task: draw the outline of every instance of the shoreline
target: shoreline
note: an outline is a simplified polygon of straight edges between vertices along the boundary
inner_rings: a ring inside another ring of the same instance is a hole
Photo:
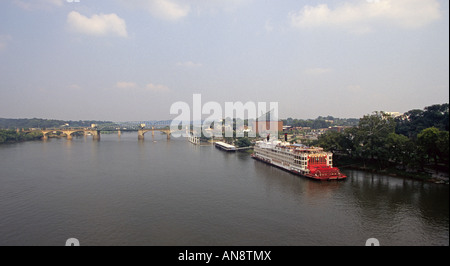
[[[341,169],[347,169],[363,171],[369,173],[379,174],[388,176],[393,177],[402,178],[436,184],[440,184],[449,185],[449,176],[446,172],[440,171],[436,174],[432,174],[435,170],[426,171],[422,172],[413,171],[415,172],[395,168],[395,166],[381,170],[376,168],[373,163],[367,163],[365,167],[361,162],[337,156],[335,156],[333,165]],[[251,154],[254,149],[247,149],[239,152]]]
[[[436,174],[431,173],[431,171],[427,171],[421,172],[413,171],[415,172],[395,168],[395,166],[393,167],[380,170],[375,168],[372,164],[367,164],[366,166],[360,165],[359,161],[351,165],[346,165],[342,166],[336,163],[335,166],[341,169],[345,169],[358,170],[370,173],[386,175],[391,177],[406,178],[412,180],[420,181],[429,183],[449,185],[449,180],[448,173],[446,177],[445,173],[441,171]]]

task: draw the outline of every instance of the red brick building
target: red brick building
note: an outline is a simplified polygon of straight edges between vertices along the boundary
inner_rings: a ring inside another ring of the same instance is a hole
[[[255,121],[257,122],[253,122],[253,130],[256,131],[256,134],[260,134],[262,131],[262,133],[265,131],[274,131],[283,132],[283,122],[281,121]]]

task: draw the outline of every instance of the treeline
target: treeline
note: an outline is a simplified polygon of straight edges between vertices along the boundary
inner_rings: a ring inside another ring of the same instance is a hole
[[[12,119],[0,118],[0,129],[15,129],[19,128],[20,129],[25,128],[23,129],[36,128],[56,128],[66,125],[64,124],[69,124],[70,127],[89,127],[93,124],[101,125],[108,124],[113,124],[113,122],[107,121],[71,121],[55,120],[34,118],[30,119]]]
[[[318,118],[314,119],[310,119],[306,120],[289,118],[284,120],[282,120],[284,125],[286,126],[299,127],[309,127],[312,129],[328,128],[331,126],[357,126],[359,121],[359,119],[353,118],[334,118],[333,116],[329,116],[325,117],[319,116]]]
[[[409,137],[415,139],[421,131],[428,128],[433,127],[437,128],[442,131],[449,131],[449,104],[443,104],[441,105],[434,105],[427,107],[423,110],[417,109],[409,111],[402,116],[396,118],[396,133],[404,135]]]
[[[43,134],[40,132],[32,132],[28,133],[22,132],[17,132],[14,130],[0,130],[0,144],[9,143],[13,143],[25,141],[37,140],[42,138]]]
[[[338,155],[344,155],[364,164],[376,165],[379,170],[386,169],[390,167],[398,167],[411,170],[422,171],[427,167],[448,171],[449,159],[449,104],[428,106],[423,110],[412,110],[399,117],[395,118],[383,112],[375,112],[360,119],[356,127],[348,128],[342,132],[328,131],[319,137],[317,145]]]

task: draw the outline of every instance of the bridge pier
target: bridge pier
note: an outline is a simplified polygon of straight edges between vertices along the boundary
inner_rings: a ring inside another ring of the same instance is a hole
[[[144,140],[144,137],[145,131],[141,129],[139,129],[138,132],[138,140]]]
[[[93,140],[100,140],[100,131],[98,130],[87,130],[86,129],[85,134],[89,133],[93,135]]]
[[[42,140],[48,140],[48,135],[46,135],[52,131],[45,130],[41,130],[41,131],[43,135]]]
[[[100,140],[100,135],[101,137],[100,132],[99,130],[95,130],[91,133],[93,133],[93,140],[98,140],[96,141]]]
[[[155,131],[160,131],[166,133],[167,137],[167,140],[170,140],[170,134],[171,134],[170,130],[168,130],[160,129],[160,130],[152,128],[153,129],[139,129],[138,132],[138,139],[140,140],[144,140],[144,134],[151,131],[152,133],[152,137],[156,136],[155,135]]]
[[[68,140],[72,140],[73,138],[72,133],[74,133],[74,131],[70,130],[61,130],[62,133],[66,135],[66,139]]]

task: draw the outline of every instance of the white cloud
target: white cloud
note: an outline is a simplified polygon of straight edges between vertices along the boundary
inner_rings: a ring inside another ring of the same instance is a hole
[[[195,63],[191,61],[186,61],[188,62],[180,62],[176,63],[176,66],[182,67],[193,68],[201,67],[203,65],[200,63]]]
[[[152,0],[149,4],[149,9],[152,14],[156,17],[169,20],[177,20],[182,18],[188,15],[191,7],[177,3],[169,0]]]
[[[328,73],[332,71],[332,69],[328,68],[309,68],[304,71],[305,74],[310,75],[320,75]]]
[[[291,12],[289,16],[292,26],[304,29],[322,27],[336,27],[343,28],[350,31],[364,33],[372,30],[374,24],[386,23],[390,26],[395,26],[405,28],[419,28],[427,25],[441,18],[440,4],[435,0],[379,0],[377,1],[361,1],[357,4],[353,3],[342,3],[333,9],[326,4],[320,4],[316,6],[306,6],[297,12]]]
[[[95,36],[111,36],[126,37],[128,36],[125,21],[121,18],[114,14],[93,14],[90,18],[86,17],[75,11],[73,11],[68,14],[67,20],[68,26],[74,31],[83,34]]]
[[[59,7],[63,6],[64,2],[63,0],[13,0],[13,3],[17,6],[21,8],[26,10],[45,9],[51,7]]]
[[[177,21],[186,17],[193,13],[197,15],[210,14],[214,14],[221,11],[231,12],[245,5],[255,1],[256,0],[191,0],[187,1],[183,0],[120,0],[123,4],[133,8],[138,8],[146,10],[154,17],[164,20],[171,21]]]
[[[140,8],[146,10],[154,17],[165,20],[172,21],[176,21],[185,17],[190,13],[190,6],[183,1],[177,0],[122,0],[123,4],[136,8]]]
[[[12,37],[9,35],[0,35],[0,51],[2,51],[6,49],[8,45],[12,40]]]

